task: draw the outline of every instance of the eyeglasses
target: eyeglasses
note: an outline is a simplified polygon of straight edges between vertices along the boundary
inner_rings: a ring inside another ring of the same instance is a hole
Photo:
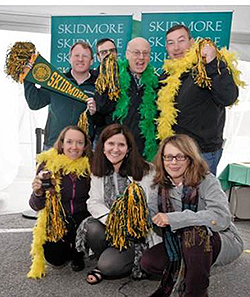
[[[164,155],[162,156],[164,161],[171,162],[175,159],[177,161],[184,161],[188,158],[186,157],[188,156],[179,154],[175,156],[171,155]]]
[[[97,55],[104,56],[110,53],[114,54],[117,53],[117,49],[115,48],[110,48],[112,49],[101,50],[97,53],[99,54]]]
[[[127,50],[128,52],[132,53],[133,56],[137,58],[138,58],[142,55],[144,57],[148,57],[150,56],[150,52],[148,51],[141,51],[137,50],[133,51]]]

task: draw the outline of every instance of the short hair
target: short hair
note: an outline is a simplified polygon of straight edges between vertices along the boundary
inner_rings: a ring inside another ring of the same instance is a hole
[[[96,145],[92,165],[92,172],[95,176],[102,177],[113,173],[114,169],[112,164],[107,158],[104,153],[104,143],[111,137],[117,134],[123,134],[126,140],[128,147],[128,152],[126,156],[125,156],[119,169],[119,174],[124,177],[127,176],[132,176],[134,180],[139,181],[143,178],[143,176],[149,172],[150,168],[149,164],[145,161],[139,153],[133,136],[126,126],[124,126],[118,123],[114,123],[104,128],[100,135]]]
[[[113,40],[109,38],[104,38],[99,40],[98,40],[96,44],[96,53],[98,53],[98,47],[102,45],[103,44],[108,41],[112,43],[113,43],[114,46],[117,51],[117,49],[116,45],[114,41],[115,40]]]
[[[170,28],[169,29],[166,33],[166,37],[167,39],[167,35],[170,33],[180,29],[183,29],[187,32],[189,39],[192,39],[192,36],[190,31],[188,27],[182,24],[179,24],[175,25]]]
[[[93,51],[90,45],[89,44],[89,43],[83,41],[79,41],[75,43],[74,43],[70,49],[70,57],[71,55],[73,50],[77,45],[81,45],[84,49],[89,49],[91,53],[91,59],[92,59],[94,58],[93,53]]]
[[[84,136],[85,144],[84,150],[82,156],[87,156],[91,162],[93,154],[91,146],[91,141],[90,141],[88,136],[83,129],[78,126],[71,125],[66,127],[60,132],[60,133],[53,147],[57,150],[58,154],[63,154],[63,143],[65,136],[66,132],[70,130],[73,130],[81,132]]]
[[[176,134],[176,135],[165,138],[162,142],[159,148],[156,156],[154,161],[156,168],[156,174],[154,178],[154,184],[166,185],[170,185],[172,184],[169,176],[164,167],[164,163],[163,159],[164,151],[166,144],[170,143],[181,151],[188,157],[189,162],[186,170],[184,174],[184,184],[188,186],[193,186],[199,184],[205,177],[205,175],[209,173],[209,169],[207,164],[200,153],[199,149],[197,145],[193,139],[187,135],[181,134]]]

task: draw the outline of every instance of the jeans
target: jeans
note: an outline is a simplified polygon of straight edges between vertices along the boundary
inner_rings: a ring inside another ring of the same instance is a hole
[[[211,173],[212,173],[216,176],[217,167],[221,158],[223,149],[222,148],[216,151],[212,152],[210,152],[202,153],[203,158],[204,158],[208,165]]]

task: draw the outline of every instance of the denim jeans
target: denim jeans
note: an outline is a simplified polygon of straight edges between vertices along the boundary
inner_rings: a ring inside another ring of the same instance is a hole
[[[216,176],[217,167],[219,162],[221,158],[223,149],[222,148],[216,151],[212,152],[210,152],[202,153],[203,158],[204,158],[208,165],[211,172],[212,173]]]

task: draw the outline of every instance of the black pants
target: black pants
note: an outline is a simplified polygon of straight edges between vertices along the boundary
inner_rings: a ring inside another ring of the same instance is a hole
[[[134,250],[134,243],[128,249],[120,251],[113,247],[109,247],[106,240],[105,231],[105,226],[98,219],[88,221],[86,228],[87,230],[87,243],[90,248],[94,252],[98,259],[97,267],[105,276],[112,277],[120,277],[125,275],[129,273],[133,267],[135,251]]]
[[[57,242],[48,242],[48,241],[43,245],[44,251],[44,255],[47,262],[55,266],[60,266],[72,260],[77,262],[79,260],[83,258],[84,254],[83,252],[78,253],[75,247],[75,240],[77,227],[78,227],[82,219],[82,215],[81,214],[77,214],[73,217],[75,218],[69,217],[67,219],[68,222],[67,227],[67,233],[62,239]]]

